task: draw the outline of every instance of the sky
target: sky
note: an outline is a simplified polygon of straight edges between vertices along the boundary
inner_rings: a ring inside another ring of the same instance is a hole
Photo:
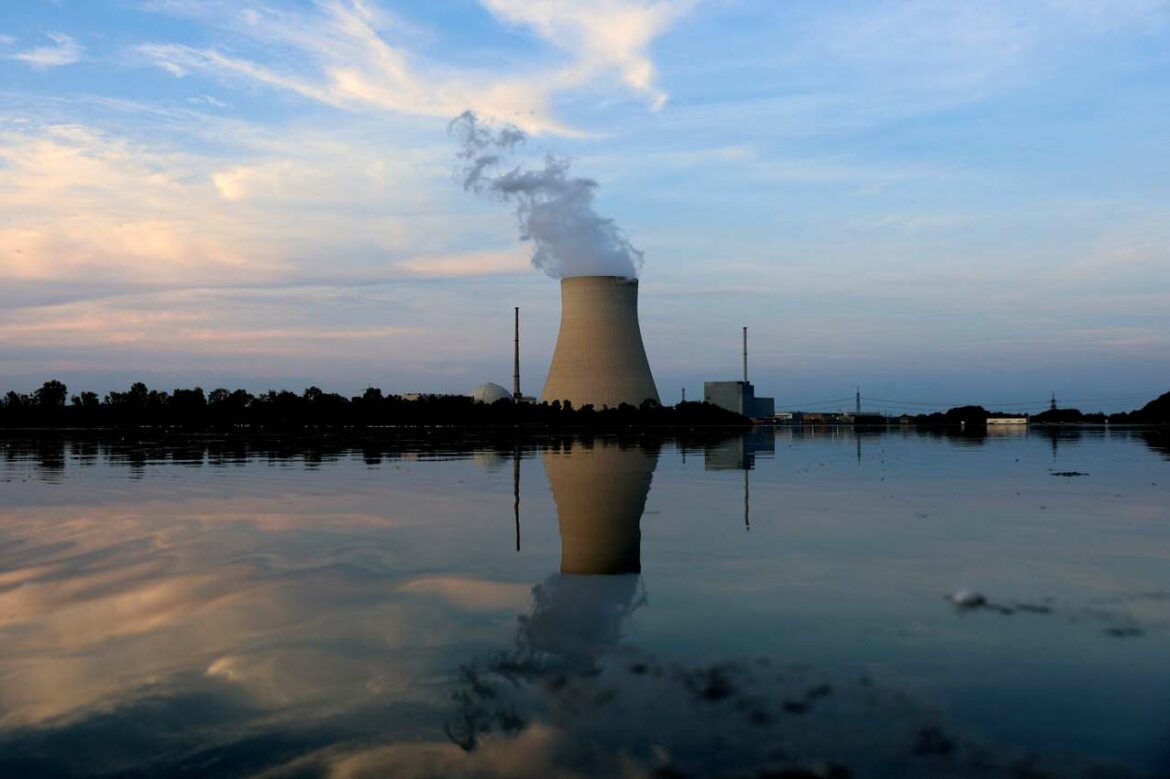
[[[895,412],[975,402],[1008,410],[1040,410],[1051,395],[1085,410],[1133,409],[1170,386],[1170,0],[595,0],[299,0],[3,0],[0,16],[0,388],[28,391],[50,377],[99,393],[128,385],[268,388],[464,392],[485,381],[510,384],[513,306],[521,306],[523,389],[540,392],[560,323],[558,282],[531,266],[532,250],[507,205],[471,195],[460,186],[450,121],[467,109],[493,128],[513,123],[529,136],[518,154],[538,165],[550,153],[571,160],[573,174],[595,180],[594,205],[642,255],[640,314],[648,355],[664,402],[701,396],[703,380],[739,378],[741,325],[750,327],[752,381],[781,408],[850,406],[858,386],[867,407]]]

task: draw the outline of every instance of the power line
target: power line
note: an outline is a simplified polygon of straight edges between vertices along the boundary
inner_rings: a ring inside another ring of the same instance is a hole
[[[850,397],[835,399],[811,402],[804,402],[796,403],[784,402],[784,405],[794,408],[809,408],[814,407],[836,405],[849,402],[854,399]]]
[[[866,396],[867,400],[889,404],[913,406],[922,406],[946,408],[962,405],[976,405],[972,403],[960,403],[950,402],[946,403],[878,398]],[[1025,406],[1047,405],[1050,400],[1011,401],[982,401],[982,405]]]

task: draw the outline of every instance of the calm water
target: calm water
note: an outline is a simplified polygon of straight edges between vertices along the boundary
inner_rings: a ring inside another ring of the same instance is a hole
[[[680,777],[705,776],[1170,776],[1170,441],[1165,434],[1112,431],[963,438],[782,429],[718,441],[554,440],[483,444],[424,441],[390,444],[18,442],[0,442],[0,776],[519,776]],[[962,610],[946,597],[962,589],[979,591],[987,604]]]

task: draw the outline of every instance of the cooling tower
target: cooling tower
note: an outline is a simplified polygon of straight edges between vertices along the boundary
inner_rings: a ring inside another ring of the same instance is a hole
[[[557,511],[562,543],[561,572],[566,574],[612,575],[640,572],[640,522],[657,460],[657,451],[648,452],[640,448],[623,448],[612,442],[598,442],[595,446],[576,445],[566,452],[544,451],[543,458]]]
[[[562,279],[562,313],[560,329],[547,380],[541,397],[542,401],[570,401],[576,409],[590,404],[597,408],[616,407],[623,403],[637,406],[647,399],[659,400],[641,337],[637,309],[638,280],[615,276],[581,276]]]

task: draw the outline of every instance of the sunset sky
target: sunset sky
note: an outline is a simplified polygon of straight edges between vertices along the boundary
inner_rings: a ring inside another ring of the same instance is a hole
[[[1032,410],[1052,392],[1087,411],[1129,409],[1170,388],[1170,2],[1155,0],[910,0],[883,2],[780,0],[494,0],[262,2],[241,0],[4,0],[0,16],[0,389],[30,390],[49,377],[101,393],[139,379],[160,389],[195,385],[301,389],[463,392],[486,380],[510,384],[513,305],[522,306],[524,390],[540,392],[560,317],[558,283],[533,267],[509,208],[467,195],[453,176],[456,146],[446,127],[464,109],[529,132],[524,156],[567,155],[575,173],[598,181],[597,206],[645,256],[641,288],[642,331],[663,401],[700,396],[704,379],[738,378],[740,325],[751,328],[752,380],[782,408],[850,397],[858,384],[867,397],[946,404],[973,402]]]

